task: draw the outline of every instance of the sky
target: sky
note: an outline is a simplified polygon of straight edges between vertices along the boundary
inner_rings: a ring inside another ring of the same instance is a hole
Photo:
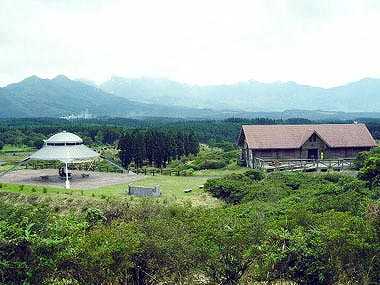
[[[50,78],[62,73],[73,79],[83,78],[101,82],[115,76],[132,78],[151,77],[165,78],[193,84],[227,84],[248,80],[267,82],[280,81],[293,81],[314,86],[331,87],[368,77],[380,78],[380,1],[350,0],[282,0],[247,0],[198,0],[150,0],[0,0],[0,86],[19,81],[31,75]]]

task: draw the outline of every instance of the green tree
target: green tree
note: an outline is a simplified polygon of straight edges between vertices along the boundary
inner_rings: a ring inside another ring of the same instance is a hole
[[[141,131],[136,131],[131,134],[131,137],[133,137],[133,144],[132,149],[133,157],[136,167],[142,167],[146,156],[145,140],[144,133]]]
[[[119,141],[118,145],[119,153],[119,157],[123,167],[128,168],[129,164],[132,162],[133,158],[133,148],[132,136],[128,133],[126,133]]]
[[[358,174],[358,177],[368,182],[370,189],[374,186],[380,186],[380,157],[374,156],[370,157],[365,160],[364,165],[360,170]]]

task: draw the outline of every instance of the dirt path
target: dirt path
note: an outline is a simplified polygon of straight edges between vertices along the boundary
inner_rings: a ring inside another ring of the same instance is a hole
[[[143,178],[143,176],[134,174],[113,173],[81,171],[72,170],[72,177],[70,180],[71,188],[76,189],[90,189],[112,185],[119,184],[126,184]],[[0,182],[6,183],[25,184],[30,184],[43,186],[64,187],[64,179],[60,178],[56,169],[46,169],[36,170],[27,169],[23,170],[19,170],[8,173],[1,177],[0,178]],[[83,178],[82,174],[87,174]]]

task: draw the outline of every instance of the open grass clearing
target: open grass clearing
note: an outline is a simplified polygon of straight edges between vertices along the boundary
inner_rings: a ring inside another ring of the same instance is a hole
[[[132,181],[130,184],[138,186],[151,186],[160,185],[161,197],[148,199],[158,199],[161,201],[171,203],[190,203],[194,205],[214,206],[220,204],[221,202],[204,191],[201,187],[209,178],[204,176],[192,176],[188,177],[178,176],[173,176],[158,175],[154,176],[146,176],[137,181]],[[2,181],[0,190],[2,191],[22,193],[28,195],[62,196],[67,195],[74,197],[88,197],[98,199],[104,199],[108,198],[117,199],[119,198],[131,200],[138,200],[143,198],[127,195],[128,185],[130,183],[124,183],[106,186],[90,189],[74,189],[67,190],[60,187],[23,184],[15,184]],[[192,191],[188,193],[183,192],[186,189],[192,189]]]

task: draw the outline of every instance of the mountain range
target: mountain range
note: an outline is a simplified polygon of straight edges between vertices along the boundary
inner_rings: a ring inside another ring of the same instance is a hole
[[[260,117],[283,118],[301,117],[317,120],[330,119],[354,119],[360,117],[380,117],[380,79],[368,78],[342,86],[328,89],[303,85],[292,82],[261,83],[256,81],[249,81],[227,85],[218,85],[202,86],[186,84],[164,79],[153,79],[149,78],[131,79],[115,77],[99,85],[89,80],[72,80],[62,74],[52,79],[43,79],[36,76],[29,77],[17,83],[10,84],[0,89],[0,118],[25,117],[63,117],[88,112],[93,116],[122,117],[140,118],[145,117],[161,117],[205,119],[220,119],[230,117]]]
[[[12,84],[0,89],[0,117],[6,118],[11,117],[61,117],[73,114],[79,114],[86,111],[95,116],[128,117],[162,116],[173,117],[190,117],[198,115],[201,117],[214,117],[212,110],[195,109],[184,107],[168,106],[157,104],[148,104],[130,100],[107,93],[95,86],[89,85],[80,81],[71,80],[62,74],[52,79],[43,79],[36,76],[29,77],[20,82]]]
[[[210,108],[216,110],[223,110],[227,109],[248,111],[246,112],[281,111],[295,109],[352,112],[380,112],[380,79],[367,78],[342,86],[331,88],[324,88],[301,85],[294,82],[285,82],[263,83],[253,80],[227,85],[214,85],[206,86],[190,85],[168,80],[143,78],[139,79],[129,79],[118,77],[113,77],[99,86],[104,91],[121,97],[142,102],[156,103],[163,102],[168,105],[183,106],[201,108]]]

